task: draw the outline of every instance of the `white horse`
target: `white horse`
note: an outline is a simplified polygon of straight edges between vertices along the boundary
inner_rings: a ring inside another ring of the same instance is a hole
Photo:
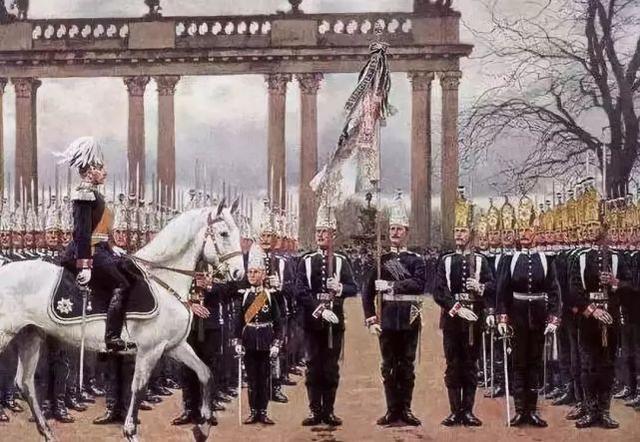
[[[225,270],[231,279],[238,280],[244,276],[244,268],[240,245],[240,233],[232,215],[237,203],[230,210],[222,202],[217,208],[194,209],[176,218],[147,245],[134,256],[147,264],[152,289],[158,301],[157,315],[149,319],[127,319],[127,331],[137,346],[135,369],[131,389],[132,393],[123,431],[128,440],[137,440],[137,408],[151,373],[161,356],[166,354],[194,370],[201,384],[202,396],[201,411],[202,421],[192,429],[197,441],[208,439],[211,428],[212,411],[210,407],[211,375],[209,368],[200,360],[186,340],[190,330],[192,313],[174,294],[186,297],[190,289],[196,264],[202,260]],[[11,263],[0,268],[0,353],[14,339],[17,345],[19,362],[16,378],[16,384],[27,401],[39,431],[46,441],[55,440],[54,434],[44,418],[35,396],[34,376],[44,335],[49,335],[71,344],[80,346],[82,325],[60,325],[50,319],[47,308],[63,268],[38,260]],[[85,348],[96,351],[104,351],[105,320],[95,320],[85,324]]]

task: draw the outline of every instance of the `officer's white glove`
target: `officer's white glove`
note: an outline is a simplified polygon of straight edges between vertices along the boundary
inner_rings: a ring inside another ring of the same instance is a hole
[[[275,359],[278,355],[280,350],[279,347],[274,345],[270,349],[270,357],[271,359]]]
[[[334,278],[332,277],[327,279],[327,284],[326,282],[327,288],[328,290],[334,292],[339,295],[341,293],[342,289],[342,284],[341,284]]]
[[[392,292],[393,290],[393,283],[389,281],[383,280],[376,280],[375,283],[375,290],[379,292]]]
[[[112,246],[112,249],[114,253],[118,256],[122,256],[126,255],[126,251],[123,249],[117,246]]]
[[[613,319],[611,315],[605,310],[600,308],[596,308],[593,312],[592,315],[595,319],[601,322],[606,325],[610,325],[613,324]]]
[[[236,355],[243,355],[244,353],[244,347],[240,344],[236,344],[235,347],[235,351]]]
[[[86,285],[90,282],[91,278],[91,269],[82,269],[78,274],[76,279],[79,284],[82,285]]]
[[[279,276],[276,274],[267,277],[268,286],[277,291],[281,291],[281,284]]]
[[[499,323],[497,327],[498,333],[502,336],[506,335],[507,331],[508,328],[506,323]]]
[[[474,278],[467,278],[465,286],[466,286],[466,290],[474,292],[480,294],[482,293],[484,288],[483,284],[480,284],[480,282]]]
[[[330,310],[325,308],[322,312],[321,315],[322,319],[328,322],[333,324],[337,324],[339,323],[339,319],[338,318],[334,312]]]
[[[377,336],[378,336],[381,334],[382,330],[380,325],[378,324],[371,324],[368,328],[370,334]]]
[[[473,311],[468,308],[464,307],[461,307],[458,311],[457,309],[456,315],[468,321],[477,321],[478,317]]]
[[[485,321],[488,328],[494,328],[496,324],[495,317],[495,315],[488,315]]]
[[[544,333],[544,335],[547,335],[555,333],[558,327],[556,324],[549,323],[546,327]]]

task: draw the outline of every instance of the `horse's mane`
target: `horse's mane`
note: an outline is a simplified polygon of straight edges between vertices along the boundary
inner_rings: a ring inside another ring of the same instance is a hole
[[[156,235],[154,239],[137,252],[134,256],[156,263],[162,263],[168,261],[182,253],[191,243],[199,230],[202,229],[207,221],[206,214],[213,209],[210,208],[191,209],[169,222],[169,224]]]

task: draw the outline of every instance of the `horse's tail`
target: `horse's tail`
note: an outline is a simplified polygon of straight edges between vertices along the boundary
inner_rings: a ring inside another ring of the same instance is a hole
[[[15,334],[13,333],[7,332],[0,329],[0,354],[4,351],[15,336]]]

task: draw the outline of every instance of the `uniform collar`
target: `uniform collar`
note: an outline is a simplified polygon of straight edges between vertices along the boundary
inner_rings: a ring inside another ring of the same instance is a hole
[[[390,247],[390,251],[391,253],[395,253],[399,254],[400,253],[407,252],[407,247]]]

